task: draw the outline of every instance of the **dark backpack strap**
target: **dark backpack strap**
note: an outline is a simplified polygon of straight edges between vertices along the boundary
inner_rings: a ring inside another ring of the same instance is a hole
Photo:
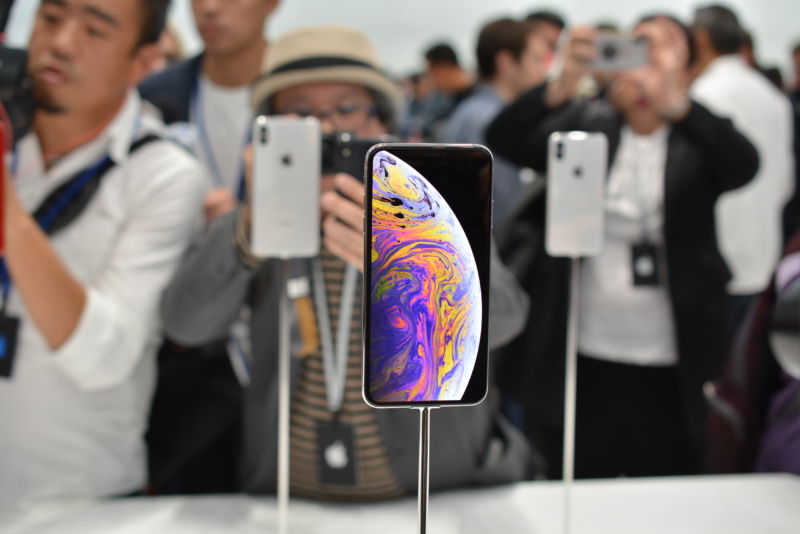
[[[51,223],[46,232],[51,235],[66,227],[80,216],[99,189],[102,179],[106,173],[116,165],[112,159],[108,158],[98,169],[92,177],[71,200]],[[33,217],[37,220],[41,220],[42,216],[50,211],[55,204],[61,202],[66,190],[70,188],[82,173],[79,173],[51,192],[33,213]],[[140,138],[131,144],[128,153],[132,154],[143,146],[163,138],[153,134],[149,134]]]

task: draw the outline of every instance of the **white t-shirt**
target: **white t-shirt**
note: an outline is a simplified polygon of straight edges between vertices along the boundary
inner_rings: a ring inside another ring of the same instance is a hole
[[[758,172],[750,182],[721,196],[716,207],[717,230],[720,250],[734,275],[728,289],[731,294],[751,294],[760,292],[767,286],[781,253],[782,243],[782,210],[793,192],[794,158],[792,146],[793,133],[792,112],[788,98],[773,86],[764,76],[748,66],[739,55],[727,55],[715,59],[696,80],[691,88],[691,96],[716,114],[730,118],[734,124],[753,144],[759,153],[760,163]]]
[[[601,255],[583,260],[579,293],[578,350],[585,355],[616,362],[640,365],[675,365],[678,359],[671,305],[666,283],[666,265],[663,252],[663,222],[664,176],[669,130],[665,127],[647,136],[635,134],[625,126],[621,133],[620,143],[607,185],[605,241]],[[634,286],[632,267],[632,245],[643,238],[660,247],[659,273],[661,282],[658,286]]]
[[[230,88],[217,85],[203,74],[200,79],[197,101],[192,113],[202,113],[202,116],[192,116],[191,119],[197,129],[194,151],[209,170],[212,177],[214,187],[225,187],[235,195],[239,192],[242,173],[242,154],[252,115],[249,101],[250,91],[249,86]]]
[[[18,143],[18,163],[14,186],[25,208],[33,211],[46,196],[77,173],[108,155],[118,164],[107,172],[93,199],[75,221],[49,238],[64,265],[87,290],[87,300],[75,330],[57,350],[52,350],[30,317],[20,293],[12,288],[7,312],[21,321],[12,378],[0,381],[0,508],[6,503],[51,498],[83,498],[118,495],[144,488],[146,477],[144,438],[155,376],[155,351],[160,341],[159,303],[162,290],[171,278],[192,238],[200,231],[202,223],[202,199],[208,180],[201,166],[184,151],[170,143],[155,141],[128,155],[132,139],[149,132],[163,133],[161,122],[142,113],[138,94],[131,90],[121,111],[101,135],[65,156],[51,170],[44,170],[38,139],[31,133]]]

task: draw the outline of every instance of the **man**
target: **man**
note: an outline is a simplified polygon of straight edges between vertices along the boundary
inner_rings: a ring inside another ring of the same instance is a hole
[[[528,14],[525,20],[533,25],[535,31],[544,39],[548,46],[549,52],[547,59],[547,63],[549,67],[556,50],[561,33],[565,27],[566,23],[561,16],[554,12],[546,10],[538,10]]]
[[[212,175],[213,187],[204,198],[205,220],[210,221],[236,207],[244,194],[242,151],[248,141],[252,115],[249,103],[251,82],[259,76],[268,47],[264,36],[265,22],[278,6],[280,0],[192,0],[191,5],[196,26],[205,46],[202,53],[146,80],[140,87],[141,95],[160,109],[175,138],[196,154]],[[152,491],[184,493],[230,489],[233,482],[206,466],[228,455],[231,428],[237,424],[239,381],[246,381],[246,376],[238,371],[247,354],[235,334],[244,327],[238,323],[231,333],[203,347],[196,347],[190,360],[184,348],[167,339],[159,352],[159,380],[154,402],[148,439]],[[178,447],[171,434],[179,423],[189,426],[183,434],[188,443]],[[217,409],[212,411],[193,402],[195,397],[207,398]],[[187,460],[199,454],[202,458],[196,466]],[[221,409],[220,399],[228,399],[228,410]]]
[[[344,279],[356,275],[363,262],[363,186],[355,177],[341,174],[322,176],[321,197],[323,248],[316,259],[292,261],[293,304],[299,338],[293,359],[293,394],[291,424],[291,485],[293,493],[309,498],[364,500],[383,499],[417,491],[418,415],[405,410],[372,410],[361,399],[361,321],[359,307],[355,307],[349,322],[345,374],[340,379],[344,392],[342,405],[331,406],[325,396],[338,380],[323,373],[322,336],[334,335],[327,326],[338,324],[339,304],[347,299]],[[217,219],[186,260],[164,297],[162,309],[168,335],[189,346],[201,344],[226,332],[241,307],[249,302],[252,354],[250,385],[244,393],[243,453],[240,461],[241,489],[252,492],[274,492],[276,479],[277,379],[279,300],[282,265],[276,261],[262,261],[251,254],[248,240],[251,205],[247,202],[240,208]],[[321,27],[300,29],[277,39],[271,46],[265,74],[253,85],[253,107],[263,113],[318,117],[325,132],[348,131],[362,138],[389,133],[400,97],[395,84],[381,70],[373,46],[363,34],[345,27]],[[472,408],[444,409],[433,415],[431,488],[516,480],[528,474],[528,451],[523,439],[499,417],[490,402]],[[518,332],[527,307],[508,272],[497,264],[492,267],[492,281],[490,346],[500,345]],[[336,440],[347,444],[342,465],[322,453]],[[357,288],[351,295],[356,302],[361,298]]]
[[[508,103],[516,99],[521,93],[541,83],[546,74],[547,45],[530,24],[507,18],[491,22],[483,27],[478,38],[476,53],[480,80],[472,94],[456,108],[445,126],[440,139],[448,143],[470,143],[485,144],[485,129],[497,113]],[[521,188],[520,169],[501,157],[495,157],[493,195],[494,200],[493,223],[496,228],[502,227],[512,208]]]
[[[0,379],[0,446],[5,452],[0,459],[0,498],[2,502],[48,498],[86,498],[127,494],[144,489],[145,479],[143,436],[154,377],[153,350],[159,327],[157,308],[161,293],[201,221],[201,201],[205,187],[203,171],[184,151],[161,139],[164,125],[144,112],[135,88],[154,58],[169,3],[162,0],[43,0],[38,10],[29,44],[29,74],[33,81],[37,106],[32,131],[17,144],[13,176],[5,175],[5,256],[3,338],[3,375]],[[9,343],[11,316],[20,321],[15,352]]]
[[[265,22],[276,8],[280,0],[192,0],[191,5],[196,25],[205,48],[202,53],[146,80],[139,89],[143,97],[158,107],[177,140],[188,146],[208,168],[215,185],[205,198],[205,213],[208,221],[234,208],[243,193],[241,153],[247,139],[252,116],[249,107],[249,85],[259,74],[268,49],[264,35]]]
[[[702,470],[707,413],[702,391],[703,382],[717,376],[728,344],[725,284],[730,275],[717,248],[713,208],[720,193],[747,183],[759,164],[754,147],[726,121],[688,98],[686,80],[690,58],[688,31],[661,16],[639,23],[634,33],[650,40],[651,52],[648,66],[613,74],[605,99],[587,101],[576,97],[580,80],[591,73],[598,33],[592,28],[572,28],[564,54],[564,67],[558,77],[525,93],[501,112],[486,131],[491,150],[547,175],[549,136],[553,131],[603,132],[610,141],[604,212],[604,246],[600,254],[581,260],[576,339],[578,354],[575,477],[653,476],[694,473]],[[539,188],[523,199],[501,242],[501,251],[531,297],[531,312],[524,334],[509,346],[497,374],[501,389],[524,406],[528,436],[547,458],[549,477],[561,477],[563,433],[564,364],[569,298],[569,261],[548,256],[545,249],[546,180],[539,180]]]
[[[697,76],[691,88],[691,96],[717,114],[730,117],[734,123],[755,145],[760,157],[760,170],[746,187],[726,193],[716,207],[718,236],[721,250],[734,275],[728,289],[735,304],[731,319],[733,328],[740,321],[753,297],[766,288],[782,249],[782,211],[793,190],[794,169],[792,112],[788,99],[758,72],[747,65],[739,54],[742,43],[743,31],[735,14],[724,6],[714,5],[697,9],[692,26],[697,48],[697,60],[694,66]]]
[[[464,100],[471,95],[475,87],[474,76],[460,65],[456,52],[448,43],[436,43],[425,51],[426,73],[436,91],[430,96],[434,100],[436,113],[431,120],[431,124],[424,126],[433,140],[439,141],[442,128],[456,107]]]

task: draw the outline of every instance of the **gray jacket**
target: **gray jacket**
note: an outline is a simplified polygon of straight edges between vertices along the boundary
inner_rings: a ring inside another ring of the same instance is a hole
[[[281,265],[275,261],[265,261],[257,270],[244,266],[237,257],[233,240],[238,210],[217,219],[190,252],[163,297],[162,314],[166,334],[175,341],[192,347],[226,337],[244,304],[250,304],[251,336],[253,359],[250,384],[244,394],[242,480],[242,490],[258,493],[275,491],[277,447],[277,387],[278,317]],[[490,484],[517,481],[529,474],[531,455],[526,439],[499,415],[492,398],[475,407],[458,407],[435,410],[431,418],[431,490],[478,484]],[[378,410],[377,416],[393,469],[403,488],[410,493],[417,490],[419,416],[415,410]],[[494,251],[491,268],[489,348],[501,346],[521,331],[527,314],[527,298],[511,276],[496,259]]]

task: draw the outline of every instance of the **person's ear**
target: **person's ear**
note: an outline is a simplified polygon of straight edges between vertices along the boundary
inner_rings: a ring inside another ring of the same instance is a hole
[[[502,49],[496,54],[494,59],[496,76],[503,76],[507,73],[512,71],[517,62],[510,51],[506,49]]]
[[[149,43],[138,47],[134,53],[131,70],[128,79],[128,84],[131,88],[137,86],[151,71],[153,66],[161,55],[161,51],[157,43]]]
[[[711,40],[710,35],[707,30],[703,29],[696,29],[691,33],[693,33],[694,41],[698,51],[708,51],[711,47]]]

